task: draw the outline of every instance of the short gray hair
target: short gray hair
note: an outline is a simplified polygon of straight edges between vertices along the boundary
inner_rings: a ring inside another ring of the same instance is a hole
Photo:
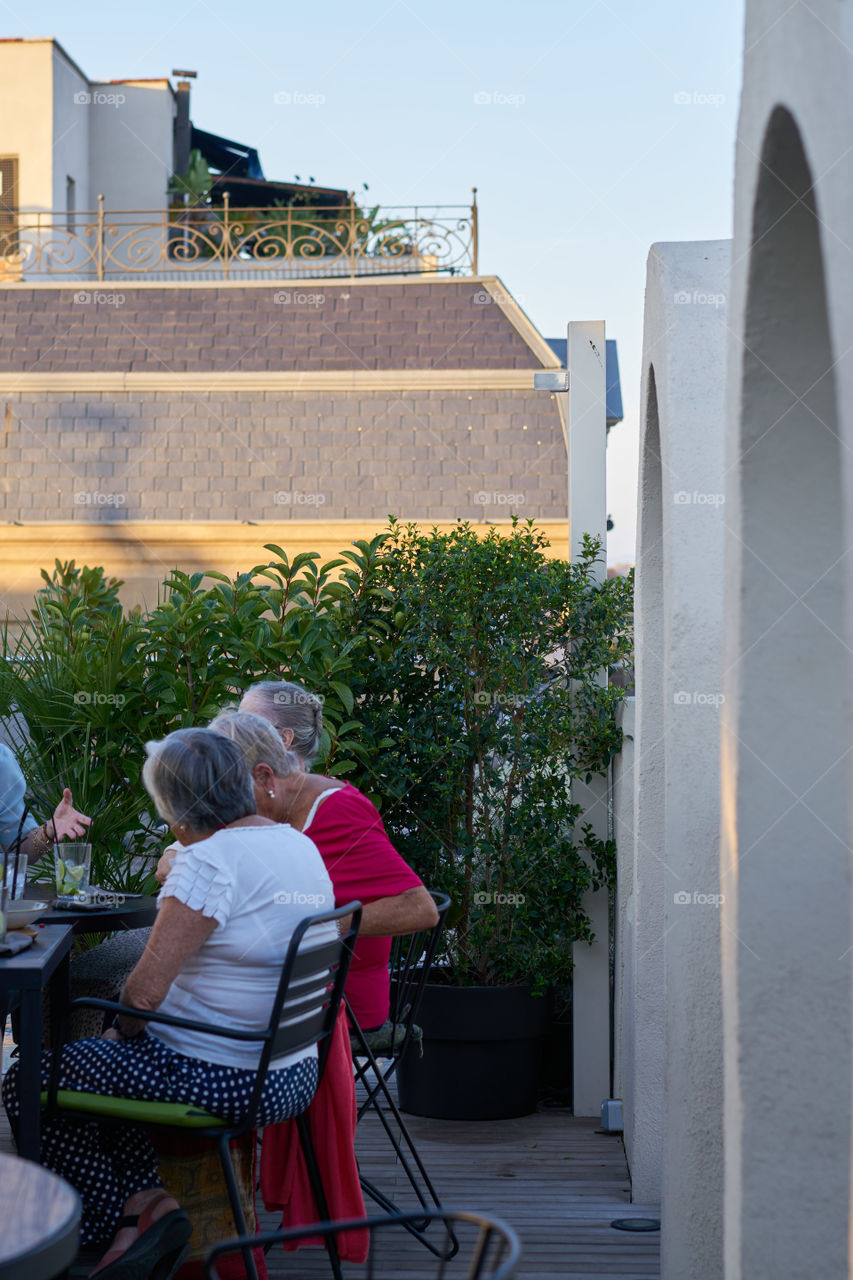
[[[236,744],[221,734],[206,729],[190,728],[175,731],[162,740],[146,743],[147,758],[142,771],[143,782],[162,818],[172,827],[185,824],[195,833],[214,831],[239,819],[257,813],[253,785],[245,755]]]
[[[239,747],[244,754],[250,773],[259,764],[266,764],[272,769],[274,776],[283,778],[301,771],[302,765],[297,755],[286,748],[270,721],[259,715],[230,709],[220,712],[207,727],[227,737]]]
[[[292,729],[294,737],[290,749],[309,765],[317,755],[322,733],[323,722],[321,698],[294,682],[262,681],[253,685],[246,691],[240,705],[242,709],[248,699],[258,713],[271,723],[279,733],[284,729]]]

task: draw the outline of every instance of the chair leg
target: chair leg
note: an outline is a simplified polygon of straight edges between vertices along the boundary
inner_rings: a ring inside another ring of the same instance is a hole
[[[376,1112],[391,1143],[398,1161],[422,1207],[428,1208],[427,1195],[437,1209],[443,1208],[411,1135],[381,1070],[377,1063],[374,1067],[375,1084],[372,1088],[365,1083],[368,1095],[359,1112],[359,1119],[369,1106]],[[404,1228],[422,1243],[434,1256],[448,1260],[457,1253],[459,1245],[451,1229],[447,1230],[452,1245],[449,1253],[433,1245],[424,1234],[426,1223],[422,1226],[406,1223]],[[389,1214],[399,1212],[401,1208],[367,1178],[360,1176],[361,1190]],[[383,1098],[399,1130],[400,1140],[394,1134],[382,1104]],[[403,1149],[402,1142],[408,1147],[409,1155]],[[419,1173],[422,1184],[417,1181]]]
[[[296,1124],[304,1159],[321,1221],[330,1221],[331,1217],[327,1200],[323,1186],[309,1125],[307,1114],[303,1113],[296,1117]],[[328,1239],[327,1249],[333,1274],[336,1280],[343,1280],[336,1238],[331,1234]]]
[[[230,1151],[229,1139],[225,1136],[219,1140],[219,1155],[237,1236],[245,1236],[249,1234],[240,1199],[239,1191]],[[254,1254],[254,1247],[248,1247],[244,1253],[244,1262],[249,1280],[259,1280]]]

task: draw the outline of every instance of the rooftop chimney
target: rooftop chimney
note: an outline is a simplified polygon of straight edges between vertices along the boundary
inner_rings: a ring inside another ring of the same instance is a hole
[[[191,133],[190,110],[190,80],[197,77],[196,71],[180,70],[173,70],[172,75],[180,77],[177,85],[176,112],[174,124],[173,157],[173,172],[179,175],[185,174],[189,166]]]

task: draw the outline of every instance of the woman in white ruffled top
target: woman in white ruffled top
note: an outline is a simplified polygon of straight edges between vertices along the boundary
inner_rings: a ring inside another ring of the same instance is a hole
[[[243,1031],[266,1026],[290,938],[303,917],[334,909],[333,887],[314,843],[298,831],[259,816],[244,753],[225,736],[203,729],[184,729],[149,747],[142,778],[158,810],[180,843],[148,944],[121,992],[122,1003]],[[163,1188],[151,1142],[141,1126],[103,1127],[62,1119],[44,1123],[41,1161],[75,1185],[83,1201],[82,1243],[113,1242],[93,1275],[112,1280],[169,1271],[169,1262],[178,1258],[192,1230],[188,1217]],[[102,1037],[74,1041],[63,1048],[60,1088],[160,1101],[190,1103],[234,1123],[246,1117],[261,1047],[120,1015]],[[258,1124],[274,1123],[304,1111],[317,1085],[317,1054],[314,1048],[273,1062],[266,1078]],[[11,1068],[4,1083],[4,1101],[14,1127],[19,1114],[17,1067]],[[43,1067],[45,1087],[49,1072],[49,1053]]]

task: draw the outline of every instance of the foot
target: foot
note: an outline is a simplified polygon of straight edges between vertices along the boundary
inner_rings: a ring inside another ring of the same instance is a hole
[[[119,1228],[108,1251],[90,1274],[94,1276],[121,1257],[141,1234],[163,1216],[180,1208],[177,1202],[162,1188],[154,1188],[139,1192],[129,1198],[125,1205]]]

